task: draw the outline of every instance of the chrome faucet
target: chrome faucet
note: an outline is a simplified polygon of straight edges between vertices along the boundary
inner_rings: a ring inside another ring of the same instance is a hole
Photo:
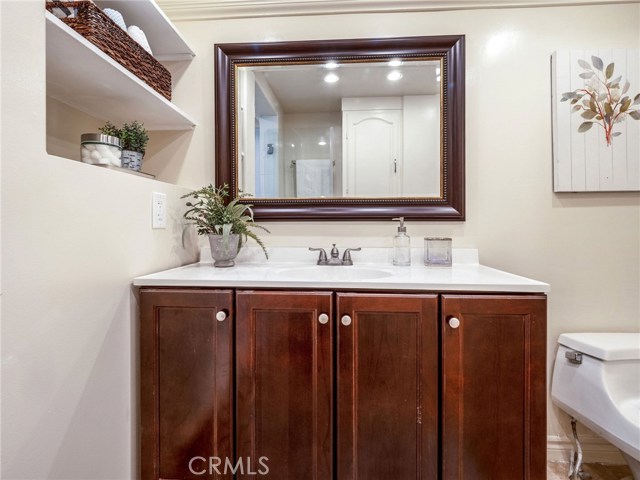
[[[332,244],[333,246],[330,253],[330,258],[327,257],[326,251],[322,248],[309,248],[310,251],[319,251],[319,257],[316,265],[341,266],[349,266],[353,265],[353,263],[350,252],[353,251],[360,251],[362,248],[349,248],[345,249],[342,260],[339,257],[339,251],[336,247],[336,244]]]

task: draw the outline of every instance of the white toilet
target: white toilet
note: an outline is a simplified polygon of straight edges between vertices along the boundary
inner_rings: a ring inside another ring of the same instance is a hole
[[[621,450],[631,469],[636,480],[640,480],[640,333],[573,333],[560,335],[558,342],[559,346],[555,362],[551,391],[553,402],[573,417],[610,442]]]

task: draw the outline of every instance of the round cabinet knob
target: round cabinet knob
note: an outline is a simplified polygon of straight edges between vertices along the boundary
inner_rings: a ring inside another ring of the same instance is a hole
[[[348,315],[344,315],[341,317],[341,321],[342,325],[347,326],[349,326],[352,322],[352,318]]]
[[[319,323],[324,324],[328,323],[329,319],[329,316],[325,313],[323,313],[318,316]]]
[[[448,320],[448,323],[451,328],[457,329],[460,325],[460,321],[458,318],[454,317],[453,317]]]
[[[225,320],[227,317],[227,313],[223,310],[216,312],[216,319],[221,322]]]

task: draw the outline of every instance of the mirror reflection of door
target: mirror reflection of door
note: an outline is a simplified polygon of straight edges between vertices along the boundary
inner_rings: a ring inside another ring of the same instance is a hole
[[[401,99],[397,98],[344,98],[342,104],[343,114],[343,193],[345,197],[357,197],[378,196],[383,197],[400,195],[402,191],[401,179],[402,171],[401,142],[402,122]]]

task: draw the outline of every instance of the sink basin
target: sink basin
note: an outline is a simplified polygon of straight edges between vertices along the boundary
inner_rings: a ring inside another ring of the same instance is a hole
[[[373,268],[352,266],[309,266],[305,267],[295,267],[283,269],[277,272],[278,276],[284,279],[316,281],[346,281],[369,280],[389,277],[393,274],[383,270]]]

